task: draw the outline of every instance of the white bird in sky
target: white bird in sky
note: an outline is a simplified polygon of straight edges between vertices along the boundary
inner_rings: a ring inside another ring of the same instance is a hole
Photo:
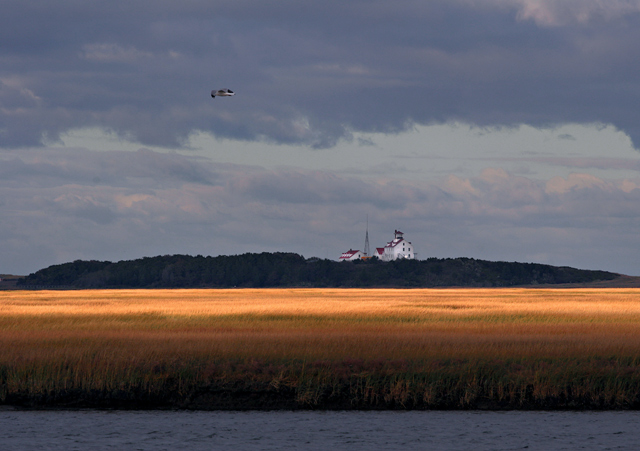
[[[217,96],[233,96],[236,94],[231,90],[226,88],[215,91],[217,90],[212,90],[211,93],[212,98],[214,98]]]

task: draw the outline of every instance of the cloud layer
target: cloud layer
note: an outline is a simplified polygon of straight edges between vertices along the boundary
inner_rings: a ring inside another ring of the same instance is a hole
[[[173,148],[183,146],[194,132],[205,131],[219,137],[328,147],[358,131],[396,132],[414,125],[458,121],[484,126],[509,126],[523,123],[537,126],[597,122],[614,125],[640,143],[639,80],[640,2],[631,0],[434,0],[316,2],[239,0],[166,2],[162,1],[44,2],[33,0],[6,0],[0,20],[0,147],[13,148],[53,143],[66,131],[86,127],[99,127],[139,143]],[[233,99],[210,99],[209,90],[229,86],[239,94]]]
[[[362,247],[367,214],[372,247],[383,245],[399,227],[419,250],[420,257],[471,257],[496,260],[529,261],[640,274],[638,259],[640,214],[640,145],[640,0],[368,0],[309,2],[286,0],[84,1],[4,0],[0,17],[0,272],[24,273],[78,258],[115,260],[170,253],[219,255],[266,251],[294,251],[309,257],[336,258],[344,249]],[[236,97],[211,99],[209,91],[227,87],[237,92]]]
[[[192,157],[141,150],[136,152],[88,152],[82,149],[26,150],[0,160],[0,236],[0,272],[31,272],[49,265],[81,258],[118,260],[153,255],[180,253],[211,255],[267,251],[289,251],[335,259],[345,249],[362,247],[367,214],[372,246],[381,246],[392,237],[393,230],[403,223],[407,238],[414,243],[422,258],[463,256],[497,260],[530,261],[640,274],[636,250],[640,244],[637,232],[640,221],[640,179],[605,180],[582,172],[541,181],[513,175],[500,168],[488,168],[475,177],[464,178],[453,175],[434,181],[353,178],[320,171],[297,169],[269,170],[257,167],[220,164]]]

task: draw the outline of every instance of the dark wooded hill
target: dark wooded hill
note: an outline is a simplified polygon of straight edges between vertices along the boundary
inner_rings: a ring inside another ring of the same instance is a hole
[[[343,262],[314,258],[307,259],[295,253],[248,253],[243,255],[210,257],[179,255],[150,257],[113,263],[106,261],[77,261],[48,267],[31,274],[18,282],[18,287],[112,288],[151,288],[310,287],[496,287],[581,283],[617,279],[620,275],[604,271],[583,270],[532,263],[495,262],[463,258],[454,258],[382,262],[374,258],[365,261]]]

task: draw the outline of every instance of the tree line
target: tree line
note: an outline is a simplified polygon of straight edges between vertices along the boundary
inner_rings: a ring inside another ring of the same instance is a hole
[[[401,260],[382,262],[375,258],[350,262],[340,262],[312,257],[307,259],[297,253],[249,253],[231,256],[209,256],[167,255],[115,262],[78,260],[45,268],[29,275],[18,282],[18,286],[59,286],[79,288],[199,288],[334,287],[404,287],[408,288],[457,286],[464,287],[503,287],[523,285],[576,283],[615,279],[619,274],[602,271],[585,270],[532,263],[495,262],[465,258],[430,258],[426,260]]]

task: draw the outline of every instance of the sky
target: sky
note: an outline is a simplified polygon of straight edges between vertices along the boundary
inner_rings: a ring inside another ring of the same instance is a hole
[[[382,247],[400,229],[413,244],[420,259],[465,257],[498,261],[531,262],[640,275],[640,0],[411,0],[383,1],[217,0],[149,1],[4,0],[0,17],[0,274],[29,274],[50,265],[81,259],[118,261],[165,254],[232,255],[250,252],[295,252],[304,256],[337,259],[346,249],[363,249],[367,222],[371,247]],[[210,98],[211,89],[235,90],[235,97]]]

